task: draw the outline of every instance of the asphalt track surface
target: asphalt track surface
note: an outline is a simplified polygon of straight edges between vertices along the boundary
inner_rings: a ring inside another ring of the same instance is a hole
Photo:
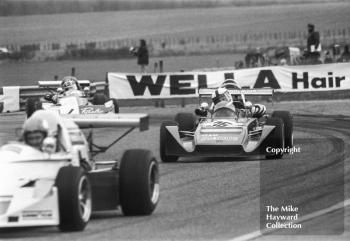
[[[350,220],[348,206],[342,208],[342,202],[349,199],[350,118],[330,116],[294,116],[295,128],[295,146],[300,147],[301,151],[292,155],[286,155],[280,160],[266,160],[261,157],[255,157],[235,159],[207,158],[191,158],[181,159],[177,164],[160,164],[161,178],[161,194],[159,206],[151,216],[141,217],[124,217],[120,211],[106,212],[95,214],[84,232],[70,233],[62,233],[55,227],[27,228],[0,230],[0,240],[160,240],[249,240],[253,238],[259,240],[349,240]],[[266,204],[291,204],[299,208],[301,217],[310,217],[302,221],[302,230],[284,230],[260,235],[260,209]],[[119,158],[123,150],[134,146],[151,149],[159,160],[159,123],[163,120],[152,120],[150,130],[143,132],[134,131],[108,153],[100,158]],[[21,127],[24,116],[19,114],[0,115],[0,144],[16,138],[15,129]],[[116,132],[109,129],[101,129],[96,132],[96,140],[103,142],[111,140]],[[337,208],[327,209],[338,204]]]

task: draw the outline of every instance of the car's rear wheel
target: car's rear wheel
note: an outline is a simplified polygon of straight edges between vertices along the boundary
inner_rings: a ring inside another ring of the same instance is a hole
[[[89,180],[86,174],[82,168],[70,166],[67,166],[60,169],[56,178],[56,186],[58,190],[59,208],[60,221],[59,228],[63,231],[79,231],[84,230],[87,224],[90,219],[92,211],[92,203],[91,188]]]
[[[288,111],[274,111],[271,116],[274,118],[281,118],[284,124],[285,145],[286,148],[292,148],[294,143],[293,142],[293,118],[290,112]]]
[[[112,98],[110,99],[113,101],[114,109],[115,113],[119,113],[119,108],[118,101],[116,99]]]
[[[177,126],[177,123],[172,121],[166,121],[168,122],[163,122],[160,128],[160,156],[162,161],[165,162],[175,162],[177,161],[179,157],[178,156],[170,155],[167,154],[166,151],[168,135],[167,131],[166,126]]]
[[[178,113],[175,117],[175,122],[179,123],[178,124],[180,135],[181,138],[185,136],[185,134],[180,132],[183,131],[194,131],[195,127],[196,120],[195,116],[191,113]]]
[[[36,111],[40,109],[42,109],[42,104],[39,99],[35,98],[28,98],[26,102],[26,114],[28,119],[35,111]]]
[[[159,198],[159,170],[157,162],[150,151],[140,149],[126,150],[120,163],[120,201],[122,210],[125,215],[148,215],[152,213],[158,204]]]
[[[284,126],[283,121],[279,118],[268,118],[266,122],[266,125],[270,125],[275,126],[275,127],[270,134],[266,142],[265,150],[266,154],[266,159],[279,159],[283,157],[284,139]]]
[[[96,93],[93,97],[92,102],[93,105],[104,105],[105,103],[105,101],[106,103],[108,99],[106,95],[100,93]]]

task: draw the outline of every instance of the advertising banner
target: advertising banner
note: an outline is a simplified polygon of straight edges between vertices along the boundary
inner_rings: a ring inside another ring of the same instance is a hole
[[[162,98],[191,97],[198,96],[198,88],[214,88],[219,87],[222,82],[227,79],[234,79],[237,83],[243,87],[252,88],[273,88],[277,92],[294,92],[317,91],[325,91],[350,89],[350,63],[337,63],[331,64],[296,66],[275,66],[234,70],[202,72],[185,72],[138,74],[132,73],[107,73],[109,85],[110,97],[120,99],[139,99]]]

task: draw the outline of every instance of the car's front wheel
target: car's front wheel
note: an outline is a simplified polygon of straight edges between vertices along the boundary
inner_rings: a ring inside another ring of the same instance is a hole
[[[119,113],[119,108],[118,101],[116,99],[112,98],[110,99],[112,100],[114,107],[114,111],[115,113]]]
[[[60,169],[56,178],[56,186],[58,190],[59,208],[60,221],[59,228],[63,231],[79,231],[84,230],[87,224],[90,219],[92,211],[92,203],[91,188],[89,180],[86,174],[82,168],[70,166],[67,166]]]
[[[96,93],[93,97],[92,102],[93,105],[104,105],[105,103],[105,101],[106,103],[108,99],[106,95],[100,93]]]
[[[159,170],[157,162],[150,151],[141,149],[126,150],[121,160],[120,169],[120,202],[123,213],[128,216],[133,215],[148,215],[152,213],[158,204],[160,187],[159,184]]]
[[[293,141],[293,118],[290,112],[288,111],[274,111],[271,116],[274,118],[281,118],[284,124],[285,145],[286,148],[292,148],[294,144]]]
[[[162,161],[165,162],[176,162],[179,158],[178,156],[170,155],[167,154],[167,149],[166,151],[168,139],[168,135],[166,127],[169,126],[177,126],[177,123],[172,121],[166,121],[161,124],[160,131],[160,156]]]
[[[191,113],[178,113],[175,117],[175,122],[179,123],[178,124],[180,135],[181,139],[182,138],[186,136],[183,132],[189,132],[194,131],[194,130],[196,126],[196,117]]]
[[[268,118],[266,122],[266,125],[270,125],[275,126],[275,127],[270,134],[267,140],[266,141],[265,149],[266,153],[266,159],[280,159],[283,157],[284,141],[284,126],[283,121],[279,118]]]
[[[32,114],[36,111],[40,109],[42,109],[42,104],[39,99],[35,98],[28,98],[26,102],[26,112],[27,118],[31,117]]]

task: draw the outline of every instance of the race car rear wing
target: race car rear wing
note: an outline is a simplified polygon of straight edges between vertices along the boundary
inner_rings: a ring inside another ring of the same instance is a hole
[[[38,81],[38,86],[40,87],[53,88],[57,88],[61,86],[62,81],[60,80],[49,80],[47,81]],[[88,80],[78,80],[78,83],[83,87],[87,87],[91,85],[91,82]]]
[[[229,89],[230,94],[233,95],[240,95],[242,94],[248,96],[273,96],[274,90],[274,89],[266,88],[262,88],[256,89],[258,88],[254,89]],[[214,92],[215,94],[216,89],[208,88],[201,88],[203,89],[199,89],[199,96],[204,97],[211,97]]]
[[[141,131],[148,130],[149,126],[149,116],[146,114],[137,114],[131,113],[119,114],[110,113],[106,114],[74,114],[62,115],[63,118],[71,119],[81,128],[92,128],[115,127],[124,127],[139,128]]]

